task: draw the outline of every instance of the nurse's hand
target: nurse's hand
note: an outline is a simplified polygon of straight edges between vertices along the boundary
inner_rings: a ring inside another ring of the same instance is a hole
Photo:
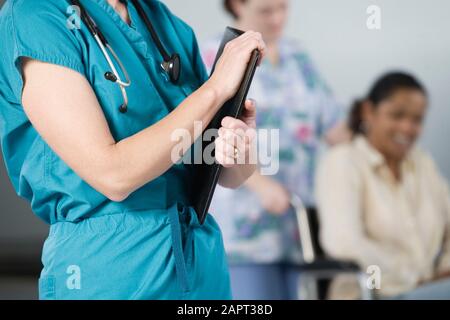
[[[222,120],[221,127],[218,132],[218,136],[215,142],[215,154],[217,162],[226,168],[231,168],[243,164],[249,164],[249,158],[256,135],[256,126],[255,121],[256,113],[255,102],[252,100],[247,100],[245,104],[245,108],[241,119],[237,119],[230,117],[226,117]]]
[[[225,168],[222,172],[219,178],[219,184],[224,187],[233,189],[240,186],[256,171],[257,167],[256,140],[255,120],[256,116],[256,109],[255,102],[251,100],[246,100],[245,107],[243,115],[240,119],[236,119],[229,117],[224,118],[222,122],[222,126],[219,130],[219,135],[215,141],[215,154],[217,162]]]
[[[243,77],[253,51],[256,49],[260,50],[261,56],[260,62],[264,58],[266,50],[266,46],[260,33],[252,31],[248,31],[239,37],[231,41],[226,45],[222,55],[215,66],[215,70],[211,77],[206,83],[216,92],[222,103],[234,96],[238,89]]]
[[[289,208],[290,204],[290,194],[284,186],[274,179],[270,177],[263,175],[256,171],[252,176],[252,177],[247,180],[245,184],[246,188],[253,192],[258,198],[262,207],[268,212],[274,215],[282,215],[286,213]]]
[[[286,213],[289,208],[290,204],[290,194],[280,183],[273,179],[265,177],[264,182],[259,187],[259,192],[256,193],[264,209],[268,212],[274,215],[282,215]]]

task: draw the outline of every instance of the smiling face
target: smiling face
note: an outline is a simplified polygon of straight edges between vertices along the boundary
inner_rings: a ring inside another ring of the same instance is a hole
[[[240,27],[246,30],[252,30],[260,32],[266,42],[272,42],[278,40],[282,34],[287,20],[289,0],[248,0],[244,1],[234,0],[233,5],[234,11],[238,17],[237,22]]]
[[[404,88],[396,91],[389,97],[381,102],[375,107],[369,103],[365,103],[363,116],[368,128],[367,137],[372,144],[388,159],[395,161],[402,161],[407,155],[421,134],[427,106],[427,98],[421,90]]]

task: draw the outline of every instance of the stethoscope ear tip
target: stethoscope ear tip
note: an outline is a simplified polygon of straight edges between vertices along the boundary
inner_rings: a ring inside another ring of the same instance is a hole
[[[119,111],[122,113],[126,113],[128,109],[127,105],[123,104],[119,107]]]
[[[111,72],[107,71],[109,72],[106,72],[104,75],[105,79],[106,79],[112,82],[116,82],[118,80],[116,76]]]

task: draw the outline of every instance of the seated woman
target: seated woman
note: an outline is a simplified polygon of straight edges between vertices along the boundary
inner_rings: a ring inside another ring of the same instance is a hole
[[[381,285],[376,292],[383,298],[420,299],[450,299],[450,246],[450,199],[448,186],[438,171],[432,159],[415,145],[422,131],[424,118],[427,111],[427,94],[423,86],[411,76],[403,73],[391,73],[379,78],[366,98],[355,104],[351,114],[350,125],[355,135],[351,142],[337,147],[328,154],[320,165],[317,180],[317,198],[320,214],[322,244],[327,253],[335,258],[355,261],[365,270],[372,265],[378,267]],[[335,280],[330,291],[331,298],[357,298],[358,288],[342,277]]]

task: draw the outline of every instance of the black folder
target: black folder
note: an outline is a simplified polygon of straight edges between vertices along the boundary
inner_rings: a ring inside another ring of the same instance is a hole
[[[207,215],[212,198],[218,181],[222,166],[215,162],[212,164],[205,163],[202,157],[202,164],[194,164],[194,181],[192,193],[193,206],[197,214],[199,222],[203,224]],[[222,119],[228,116],[238,118],[242,113],[244,105],[260,56],[259,50],[254,50],[239,88],[235,96],[226,102],[215,116],[209,125],[205,130],[220,128]],[[229,27],[227,27],[218,51],[211,74],[214,72],[215,66],[218,60],[222,54],[225,46],[228,42],[242,35],[245,32]],[[202,139],[201,143],[202,156],[205,149],[212,141],[205,141]]]

